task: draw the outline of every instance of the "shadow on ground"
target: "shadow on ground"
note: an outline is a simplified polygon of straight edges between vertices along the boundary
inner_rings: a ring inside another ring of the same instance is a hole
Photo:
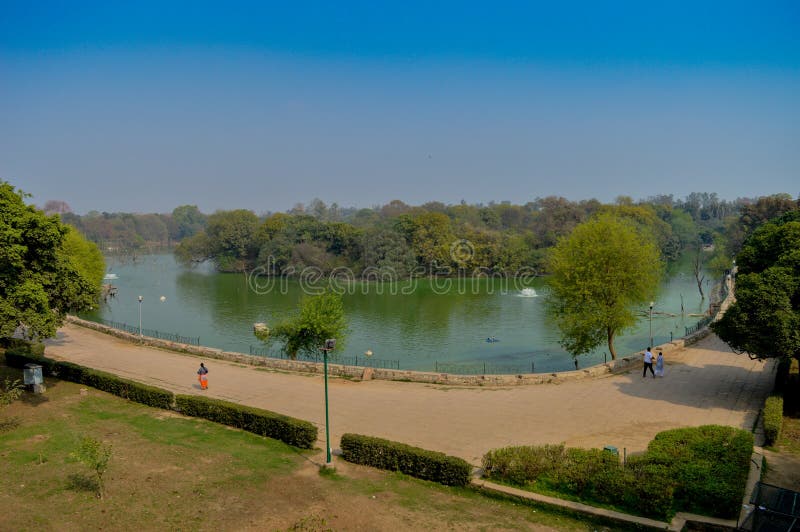
[[[666,365],[665,376],[653,379],[648,370],[647,377],[643,378],[639,369],[620,376],[623,380],[615,384],[620,392],[635,397],[667,402],[673,404],[701,408],[721,408],[733,411],[743,411],[758,410],[771,390],[774,379],[774,373],[769,366],[755,371],[743,367],[713,364],[699,366],[677,363]]]

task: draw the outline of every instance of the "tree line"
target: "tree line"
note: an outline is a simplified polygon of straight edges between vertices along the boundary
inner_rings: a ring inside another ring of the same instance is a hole
[[[292,274],[311,266],[325,274],[343,266],[361,276],[390,271],[399,278],[424,274],[444,274],[457,271],[514,272],[524,267],[545,272],[547,251],[577,226],[599,213],[615,211],[648,227],[655,237],[660,254],[669,263],[688,251],[695,260],[699,286],[703,270],[722,271],[750,233],[761,223],[793,208],[796,202],[787,193],[753,199],[722,200],[715,193],[692,193],[680,200],[666,194],[636,201],[629,197],[620,197],[611,205],[594,200],[570,201],[561,197],[545,197],[521,205],[508,202],[478,204],[429,202],[415,207],[398,200],[370,208],[344,208],[315,199],[307,205],[297,204],[287,212],[259,214],[243,209],[220,211],[206,215],[193,205],[178,206],[170,214],[91,213],[82,216],[72,213],[64,202],[47,202],[44,212],[58,212],[63,222],[73,226],[106,252],[133,251],[148,247],[175,246],[176,257],[186,265],[210,260],[221,272],[242,272],[261,267],[276,273]]]

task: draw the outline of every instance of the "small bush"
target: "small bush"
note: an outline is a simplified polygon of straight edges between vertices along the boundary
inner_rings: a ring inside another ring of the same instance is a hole
[[[763,420],[766,444],[769,445],[774,445],[779,438],[783,420],[783,397],[779,395],[774,395],[767,398],[763,410]]]
[[[311,449],[316,442],[318,431],[312,423],[272,412],[228,402],[204,397],[187,395],[175,395],[176,408],[185,415],[199,417],[257,434],[279,440],[297,447]]]
[[[453,486],[463,486],[469,483],[472,467],[469,463],[459,458],[384,439],[355,434],[344,434],[341,440],[342,457],[349,462],[375,467],[386,470],[397,471],[419,478]]]

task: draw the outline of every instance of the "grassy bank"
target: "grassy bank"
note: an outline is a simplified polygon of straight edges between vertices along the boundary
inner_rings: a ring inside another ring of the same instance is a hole
[[[317,465],[310,460],[315,451],[300,451],[280,442],[216,424],[142,406],[81,385],[48,379],[46,395],[27,395],[0,411],[0,508],[14,508],[14,512],[0,512],[0,530],[77,529],[144,530],[165,529],[236,530],[249,528],[262,530],[419,529],[515,529],[598,530],[603,528],[581,519],[510,501],[487,498],[466,488],[456,489],[340,462],[335,473],[319,474]],[[90,470],[71,456],[86,435],[113,446],[112,457],[105,478],[105,499],[97,499]],[[19,378],[20,372],[0,366],[0,382],[7,374]]]

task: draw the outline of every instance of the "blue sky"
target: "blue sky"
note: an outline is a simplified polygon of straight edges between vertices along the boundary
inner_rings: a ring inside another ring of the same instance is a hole
[[[168,212],[177,204],[196,204],[207,213],[217,209],[283,210],[316,197],[345,206],[369,206],[398,199],[414,204],[432,200],[448,202],[528,201],[538,196],[557,195],[575,199],[672,194],[681,197],[693,191],[716,192],[726,198],[800,191],[800,4],[793,2],[483,2],[280,2],[137,2],[1,2],[0,10],[0,177],[31,193],[39,205],[52,198],[66,201],[77,211]]]

